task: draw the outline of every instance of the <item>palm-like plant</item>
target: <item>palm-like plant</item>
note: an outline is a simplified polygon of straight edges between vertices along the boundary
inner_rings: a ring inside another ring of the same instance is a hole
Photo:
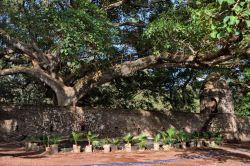
[[[51,136],[51,140],[55,146],[56,143],[57,144],[59,144],[61,137],[57,134],[55,134]]]
[[[168,136],[167,132],[163,131],[160,132],[163,143],[163,144],[167,144],[167,140]]]
[[[112,144],[116,146],[119,144],[120,140],[116,138],[112,138],[111,141]]]
[[[161,134],[159,133],[157,134],[156,134],[154,138],[154,142],[157,143],[159,142],[161,138]]]
[[[140,149],[145,148],[146,144],[146,142],[147,136],[143,133],[139,134],[141,135],[137,135],[139,136],[135,139],[137,139],[139,143],[139,147]]]
[[[92,131],[88,131],[87,135],[86,133],[86,137],[88,140],[88,144],[91,145],[95,140],[96,142],[97,137],[98,139],[99,134],[94,134],[90,132]]]
[[[173,128],[168,128],[170,129],[166,130],[167,139],[167,143],[171,145],[174,143],[174,138],[176,134],[176,130]]]
[[[127,143],[125,144],[130,144],[132,142],[133,138],[133,136],[129,133],[123,137],[123,140]]]
[[[76,132],[72,132],[72,136],[74,140],[76,146],[78,143],[77,142],[79,141],[82,135],[82,133]]]
[[[188,137],[187,133],[182,130],[180,130],[177,134],[177,138],[179,142],[183,142],[187,141]]]

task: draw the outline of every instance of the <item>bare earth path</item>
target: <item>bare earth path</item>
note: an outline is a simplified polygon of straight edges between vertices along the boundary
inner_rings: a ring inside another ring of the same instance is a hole
[[[185,150],[174,150],[167,152],[162,151],[158,152],[151,151],[127,153],[123,152],[114,152],[107,154],[102,153],[101,151],[90,154],[83,153],[75,154],[69,152],[67,153],[61,153],[54,155],[50,155],[40,152],[25,152],[24,149],[16,144],[6,144],[1,143],[0,146],[0,166],[49,166],[72,165],[76,166],[99,165],[105,166],[124,165],[159,165],[182,166],[198,166],[202,165],[211,166],[242,166],[250,166],[250,144],[232,145],[226,145],[218,149],[207,149],[191,150],[193,149]]]

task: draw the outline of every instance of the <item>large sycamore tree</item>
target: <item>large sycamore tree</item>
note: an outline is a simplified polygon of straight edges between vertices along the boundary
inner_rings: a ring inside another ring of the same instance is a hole
[[[91,90],[118,77],[131,75],[140,70],[159,68],[169,68],[173,67],[203,69],[214,67],[234,69],[247,68],[250,52],[250,4],[248,0],[199,0],[195,1],[139,0],[54,0],[1,0],[0,5],[0,56],[1,60],[0,71],[0,76],[19,74],[24,74],[37,78],[51,88],[56,95],[58,106],[65,106],[74,105]],[[245,87],[250,89],[248,85],[244,83]]]

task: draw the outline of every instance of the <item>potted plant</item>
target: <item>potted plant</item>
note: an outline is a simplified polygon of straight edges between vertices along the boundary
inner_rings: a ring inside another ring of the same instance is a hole
[[[131,145],[133,138],[133,136],[129,133],[123,137],[123,141],[124,140],[126,144],[125,145],[125,151],[127,152],[131,152],[132,150],[131,149]]]
[[[28,138],[28,143],[27,147],[28,145],[28,150],[34,151],[38,151],[39,149],[37,141],[38,141],[38,137],[36,136],[31,136],[29,137]]]
[[[147,136],[143,133],[142,133],[136,137],[136,139],[138,142],[139,147],[139,151],[144,151],[146,147],[146,142]]]
[[[217,145],[221,145],[221,144],[223,140],[223,138],[221,134],[219,132],[218,135],[216,135],[214,139],[215,144],[215,148]]]
[[[174,128],[170,128],[164,132],[161,132],[161,134],[163,142],[163,149],[166,151],[170,150],[172,148],[174,141],[174,139],[176,131]]]
[[[104,148],[104,153],[109,153],[111,151],[111,147],[110,142],[111,142],[109,138],[106,138],[102,140],[103,150]]]
[[[190,138],[191,138],[189,143],[189,147],[192,148],[194,148],[196,145],[196,143],[199,139],[199,135],[198,137],[199,133],[195,131],[196,132],[192,132]]]
[[[57,134],[55,134],[51,136],[51,143],[52,141],[51,148],[51,153],[54,154],[58,153],[58,148],[61,137]]]
[[[154,140],[154,145],[153,143],[154,147],[154,151],[159,151],[160,146],[159,142],[161,138],[161,134],[159,133],[155,135]]]
[[[90,130],[86,135],[87,141],[88,139],[88,144],[85,148],[85,152],[88,153],[94,152],[93,151],[93,146],[92,145],[95,140],[96,142],[96,138],[97,139],[99,135],[97,134],[92,134]]]
[[[25,140],[25,150],[28,151],[32,150],[34,139],[34,137],[32,136],[27,136]]]
[[[76,153],[80,153],[81,147],[82,146],[78,145],[78,141],[79,141],[82,135],[82,133],[76,132],[72,132],[72,136],[74,140],[75,144],[73,144],[73,152]]]
[[[111,140],[112,148],[111,146],[112,151],[117,151],[118,149],[119,141],[120,140],[116,138],[112,138]]]
[[[210,147],[211,131],[210,133],[210,131],[206,131],[202,133],[204,140],[204,142],[205,146]]]
[[[211,147],[213,147],[213,148],[218,146],[216,145],[221,145],[222,141],[223,141],[223,137],[222,136],[219,132],[215,132],[213,136],[213,139],[211,143]]]
[[[177,139],[179,143],[180,141],[181,147],[181,148],[186,149],[186,142],[188,137],[187,133],[182,130],[180,130],[177,134]]]
[[[45,149],[46,152],[50,152],[50,147],[49,140],[49,136],[45,135],[41,135],[40,138],[41,143],[42,141],[43,149]]]

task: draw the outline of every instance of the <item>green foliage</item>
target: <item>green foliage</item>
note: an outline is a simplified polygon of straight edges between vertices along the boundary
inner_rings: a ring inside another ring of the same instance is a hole
[[[174,142],[174,141],[176,134],[176,130],[174,128],[170,128],[165,131],[162,131],[161,134],[162,139],[164,144],[168,144],[172,145]]]
[[[161,140],[161,134],[159,133],[157,134],[156,134],[154,138],[154,142],[157,143]]]
[[[113,141],[109,138],[105,138],[100,141],[102,145],[106,145],[111,143]]]
[[[147,137],[144,133],[142,133],[136,137],[135,138],[136,141],[138,141],[139,148],[141,149],[146,147],[146,143]]]
[[[195,131],[191,134],[191,138],[196,140],[197,142],[201,137],[201,133],[196,131]]]
[[[124,140],[126,144],[128,144],[132,143],[132,141],[134,137],[129,133],[127,134],[123,137],[123,141]]]
[[[111,144],[115,145],[115,146],[119,145],[120,141],[120,140],[116,138],[112,138],[111,140]]]
[[[178,142],[184,142],[188,141],[189,137],[187,133],[185,131],[181,130],[176,133],[176,137]]]
[[[54,135],[51,135],[50,139],[51,137],[50,141],[53,143],[51,144],[59,144],[61,139],[61,136],[57,134],[52,134]]]
[[[83,134],[79,132],[72,132],[72,136],[75,142],[75,144],[76,146],[78,141],[79,141]]]
[[[96,139],[98,138],[99,134],[94,134],[90,131],[88,131],[88,133],[86,135],[87,141],[88,139],[88,144],[90,145],[94,143],[98,144],[99,143]]]
[[[49,147],[50,146],[50,142],[49,138],[51,138],[47,135],[42,135],[40,136],[39,137],[39,138],[42,143],[45,147]]]

